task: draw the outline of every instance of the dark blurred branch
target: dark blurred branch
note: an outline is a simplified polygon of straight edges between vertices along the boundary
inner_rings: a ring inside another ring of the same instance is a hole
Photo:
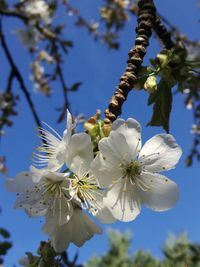
[[[67,94],[68,88],[65,81],[62,69],[60,65],[60,62],[57,62],[57,68],[56,66],[57,71],[57,75],[58,75],[62,86],[64,101],[64,105],[66,110],[69,109],[70,109],[70,105],[68,100],[68,96]]]
[[[9,17],[13,17],[17,18],[21,20],[26,24],[28,23],[29,19],[27,16],[19,12],[20,11],[5,9],[1,9],[0,7],[0,15]],[[62,40],[59,40],[56,35],[56,34],[51,31],[51,30],[46,27],[41,27],[37,22],[36,24],[36,29],[44,36],[48,39],[51,40],[55,40],[55,39],[60,42],[62,42]]]
[[[164,45],[166,49],[172,49],[170,48],[174,47],[174,43],[171,39],[171,35],[166,28],[162,23],[159,16],[157,16],[153,26],[154,30],[159,38],[162,42]]]
[[[161,20],[169,27],[171,32],[179,32],[179,29],[175,26],[165,17],[159,13],[157,13]]]
[[[14,17],[20,19],[26,23],[28,22],[28,18],[23,14],[19,12],[18,12],[15,10],[11,10],[3,8],[0,8],[0,15],[6,16],[9,17]]]
[[[13,69],[10,71],[9,77],[8,75],[7,85],[6,92],[10,92],[12,88],[12,83],[15,76]]]
[[[41,127],[41,123],[36,111],[33,103],[27,88],[26,87],[23,79],[16,65],[15,64],[10,52],[7,45],[2,29],[2,25],[0,21],[0,34],[1,44],[4,52],[12,70],[12,76],[16,76],[15,77],[19,83],[21,89],[24,94],[30,108],[37,126]]]

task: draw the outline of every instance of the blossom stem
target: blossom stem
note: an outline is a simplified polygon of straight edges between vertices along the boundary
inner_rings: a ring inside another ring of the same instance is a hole
[[[41,127],[41,122],[38,116],[31,98],[27,88],[26,87],[23,79],[17,67],[14,62],[7,45],[2,29],[2,25],[0,21],[0,34],[1,44],[8,61],[12,70],[12,73],[15,77],[19,83],[21,89],[24,94],[30,108],[34,118],[37,125],[37,126]]]
[[[171,35],[170,33],[162,23],[160,18],[161,17],[157,15],[156,19],[154,23],[154,30],[159,38],[162,42],[164,45],[166,49],[170,49],[174,47],[175,44],[174,43],[171,39]]]

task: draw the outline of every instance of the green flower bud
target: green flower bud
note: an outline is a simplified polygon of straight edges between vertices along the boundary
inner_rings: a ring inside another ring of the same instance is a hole
[[[87,133],[94,139],[99,135],[99,126],[98,121],[100,117],[101,113],[100,110],[97,110],[96,114],[90,118],[84,123],[84,127]]]
[[[149,76],[146,81],[144,85],[144,89],[148,91],[149,93],[153,93],[156,89],[157,91],[157,80],[155,76]]]
[[[92,121],[88,121],[84,123],[84,127],[89,135],[93,138],[94,138],[98,135],[99,131],[99,128],[98,123],[90,122]]]
[[[168,64],[170,60],[171,54],[172,53],[165,53],[161,52],[163,53],[159,53],[156,58],[158,61],[161,68],[165,68]]]

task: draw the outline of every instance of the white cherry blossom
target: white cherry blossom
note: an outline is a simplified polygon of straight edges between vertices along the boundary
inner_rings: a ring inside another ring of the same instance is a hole
[[[9,191],[17,193],[17,198],[14,207],[24,209],[30,217],[45,216],[47,212],[56,218],[57,224],[61,225],[67,222],[71,217],[73,212],[73,208],[71,202],[69,201],[68,186],[68,182],[67,178],[69,174],[65,173],[50,172],[49,170],[45,169],[39,170],[31,166],[30,172],[23,172],[19,173],[15,179],[11,179],[6,182],[6,186]]]
[[[20,28],[16,29],[14,33],[16,34],[23,45],[27,47],[27,48],[31,50],[36,48],[40,39],[40,34],[37,30],[33,25],[27,25],[26,28]]]
[[[165,176],[158,173],[164,171],[174,168],[182,153],[181,149],[177,144],[172,135],[166,134],[159,134],[153,137],[145,143],[141,150],[141,129],[140,125],[136,120],[129,118],[128,120],[118,119],[113,123],[110,135],[99,142],[99,153],[92,164],[92,169],[101,187],[109,189],[105,198],[104,196],[103,202],[115,218],[122,221],[130,221],[135,219],[140,212],[141,204],[144,204],[148,207],[156,211],[164,211],[170,208],[177,202],[179,195],[179,191],[177,185]]]
[[[79,247],[81,246],[95,234],[101,234],[101,230],[87,215],[83,213],[80,207],[72,200],[68,194],[68,182],[67,178],[68,174],[57,173],[46,170],[36,170],[33,166],[30,172],[23,172],[17,175],[16,179],[8,180],[6,184],[8,190],[18,193],[14,208],[21,208],[25,210],[29,216],[33,217],[40,216],[45,216],[46,220],[45,224],[42,229],[45,234],[49,235],[53,247],[56,252],[63,252],[68,246],[70,242],[72,242]]]
[[[73,122],[72,121],[72,117],[69,111],[67,111],[67,123],[65,131],[63,133],[63,137],[60,136],[56,131],[46,124],[49,129],[50,130],[47,130],[43,128],[39,128],[40,137],[41,137],[43,143],[36,149],[40,152],[38,153],[33,153],[33,160],[36,166],[43,167],[48,167],[48,169],[52,171],[56,171],[60,169],[63,165],[65,163],[65,159],[70,140],[74,126]]]
[[[49,24],[51,21],[50,15],[49,8],[48,4],[43,0],[30,0],[25,2],[25,11],[28,15],[33,17],[33,19],[38,19],[38,17],[42,19],[45,23]]]
[[[32,217],[39,216],[46,216],[46,222],[43,228],[44,233],[50,236],[52,245],[57,252],[64,251],[71,241],[78,246],[82,246],[84,242],[92,237],[96,233],[100,234],[101,230],[88,216],[83,213],[82,209],[86,209],[95,216],[100,210],[107,215],[103,222],[106,222],[115,220],[109,211],[105,207],[102,202],[103,197],[103,193],[90,169],[90,165],[93,159],[93,148],[90,136],[85,133],[80,133],[71,135],[71,126],[64,134],[64,140],[66,140],[65,134],[69,136],[69,140],[66,153],[61,154],[66,159],[62,159],[66,164],[68,173],[61,173],[57,171],[53,171],[49,168],[38,169],[33,166],[30,167],[30,172],[23,172],[17,175],[16,179],[7,181],[7,188],[11,191],[18,193],[17,199],[15,203],[15,208],[21,208],[25,210],[28,215]],[[52,136],[45,132],[46,139],[55,141]],[[62,145],[63,140],[60,140]],[[51,158],[48,160],[55,160]]]
[[[90,167],[92,163],[93,159],[93,147],[91,142],[91,138],[88,134],[84,133],[81,133],[72,135],[66,156],[65,162],[72,174],[68,179],[69,181],[69,193],[73,201],[79,206],[83,209],[87,209],[91,213],[105,223],[109,223],[115,220],[103,203],[103,198],[105,195],[105,190],[101,189],[98,182],[96,178],[92,172]],[[100,214],[104,214],[105,219],[101,219]]]

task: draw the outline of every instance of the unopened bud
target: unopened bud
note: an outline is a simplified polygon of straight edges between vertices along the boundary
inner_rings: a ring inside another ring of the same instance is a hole
[[[169,54],[167,53],[159,53],[156,58],[157,58],[157,59],[159,62],[159,64],[161,68],[165,68],[169,62]]]
[[[108,137],[110,133],[111,128],[111,124],[108,124],[104,123],[103,128],[103,130],[105,137]]]
[[[98,123],[94,122],[96,121],[91,121],[91,119],[89,120],[88,121],[84,123],[84,127],[88,133],[92,138],[95,138],[98,134],[98,132],[99,128]]]
[[[153,93],[156,89],[157,91],[157,80],[155,76],[149,76],[146,81],[144,85],[144,89],[148,91],[149,93]]]

